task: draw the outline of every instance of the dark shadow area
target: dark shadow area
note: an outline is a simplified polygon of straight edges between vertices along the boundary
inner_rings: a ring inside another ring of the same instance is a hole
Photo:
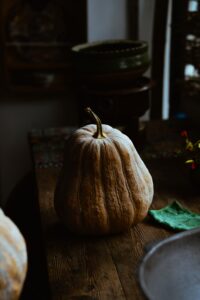
[[[28,253],[28,271],[24,286],[23,291],[21,295],[20,300],[46,300],[50,299],[48,288],[48,283],[46,265],[46,259],[45,254],[43,251],[42,242],[40,221],[38,204],[37,199],[37,193],[34,175],[32,172],[26,175],[19,183],[12,192],[7,202],[5,209],[5,214],[11,218],[15,223],[18,227],[23,235],[26,241]]]

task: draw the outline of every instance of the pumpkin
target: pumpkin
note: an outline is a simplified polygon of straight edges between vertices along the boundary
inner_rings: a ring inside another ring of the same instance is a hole
[[[17,227],[11,220],[10,218],[6,217],[2,210],[0,208],[0,300],[18,300],[22,289],[26,274],[27,268],[27,253],[25,241]]]
[[[153,197],[153,183],[152,178],[147,168],[135,148],[131,140],[124,134],[120,131],[108,125],[102,125],[98,116],[88,107],[87,111],[94,120],[96,124],[89,124],[75,131],[67,140],[65,146],[63,167],[55,189],[54,205],[58,216],[71,232],[82,234],[87,234],[98,235],[122,232],[141,221],[146,216]]]

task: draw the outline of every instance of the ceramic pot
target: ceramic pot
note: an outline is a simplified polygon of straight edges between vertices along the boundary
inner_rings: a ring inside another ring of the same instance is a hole
[[[106,41],[96,42],[77,45],[72,48],[73,61],[74,68],[77,78],[84,82],[90,83],[103,84],[122,84],[125,82],[130,82],[134,79],[139,77],[148,69],[149,65],[148,45],[147,42],[142,41],[124,40],[108,40]]]

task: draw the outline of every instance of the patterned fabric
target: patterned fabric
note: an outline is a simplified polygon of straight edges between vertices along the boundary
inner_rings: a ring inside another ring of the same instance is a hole
[[[33,159],[34,159],[34,163],[36,168],[43,168],[54,167],[61,168],[63,161],[63,157],[64,147],[65,141],[73,131],[77,129],[77,127],[64,127],[62,128],[52,128],[41,130],[34,129],[28,134],[29,140],[31,146]]]

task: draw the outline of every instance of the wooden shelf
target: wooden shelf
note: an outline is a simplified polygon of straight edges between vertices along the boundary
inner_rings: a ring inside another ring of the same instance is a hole
[[[12,62],[11,61],[7,63],[7,68],[11,70],[47,70],[70,70],[72,66],[71,67],[71,63],[34,63],[29,63],[21,62],[23,63],[17,62]]]
[[[24,15],[25,7],[22,3],[23,0],[4,0],[0,2],[0,41],[1,45],[0,54],[0,81],[2,93],[16,93],[20,94],[45,93],[62,93],[67,90],[66,86],[71,84],[71,72],[72,68],[71,61],[70,48],[74,45],[86,42],[86,36],[87,32],[86,19],[87,12],[86,7],[86,0],[79,1],[78,6],[73,0],[65,1],[60,0],[56,1],[50,0],[41,8],[43,10],[41,14],[39,10],[34,10],[34,17],[40,19],[46,13],[45,8],[52,18],[44,18],[43,25],[48,22],[46,27],[47,33],[41,31],[37,31],[36,27],[31,29],[30,35],[23,31],[24,27],[26,29],[30,28],[29,15],[34,7],[27,0],[28,10],[28,14]],[[49,29],[49,22],[55,18],[58,21],[61,14],[63,17],[61,23],[63,31],[61,36],[59,31],[55,36],[55,30]],[[55,82],[51,82],[50,84],[46,84],[45,78],[42,77],[42,73],[50,76],[55,73]],[[9,26],[9,20],[13,20],[15,13],[19,14],[19,18],[15,19],[15,25]],[[19,31],[22,23],[22,32]],[[79,22],[72,22],[77,19]],[[16,26],[11,33],[13,26]],[[40,37],[44,35],[44,40]],[[41,83],[39,77],[41,74]]]
[[[53,87],[46,88],[40,87],[34,87],[26,86],[28,87],[22,86],[24,87],[16,86],[9,86],[9,88],[8,92],[12,94],[14,93],[21,94],[21,93],[26,94],[32,93],[37,94],[57,93],[65,93],[67,92],[67,88],[63,86]]]

